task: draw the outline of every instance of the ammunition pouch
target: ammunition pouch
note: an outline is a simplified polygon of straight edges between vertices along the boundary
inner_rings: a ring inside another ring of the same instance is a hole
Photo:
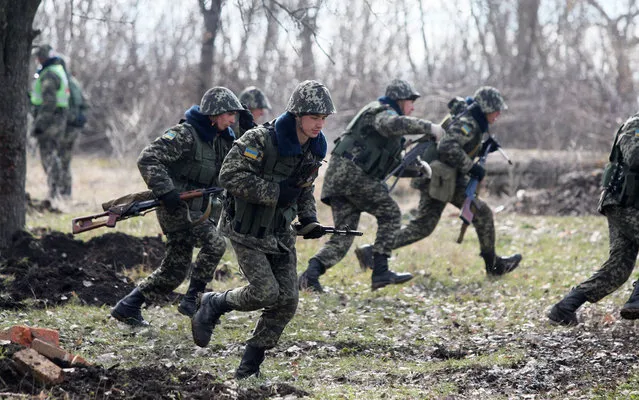
[[[625,206],[639,208],[639,173],[633,172],[629,172],[624,175],[623,180],[622,189],[620,194],[621,204]]]
[[[430,166],[432,170],[432,174],[429,187],[429,194],[431,198],[447,203],[451,201],[455,193],[456,185],[457,170],[438,160],[430,162]]]
[[[240,234],[252,236],[259,239],[263,238],[275,232],[285,232],[297,215],[297,205],[283,208],[276,207],[272,207],[251,203],[239,198],[235,198],[233,212],[229,213],[233,219],[233,230]]]
[[[606,165],[603,172],[601,185],[603,188],[607,188],[609,186],[613,179],[613,177],[619,165],[618,163],[611,162]]]
[[[359,135],[347,134],[338,139],[332,154],[351,160],[369,176],[376,179],[384,179],[388,174],[392,170],[401,163],[401,145],[394,149],[387,143],[385,146],[380,142],[388,140],[367,140]],[[375,133],[371,134],[380,136]]]

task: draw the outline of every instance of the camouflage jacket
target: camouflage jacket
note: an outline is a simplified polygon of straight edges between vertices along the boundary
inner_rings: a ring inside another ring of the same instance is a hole
[[[468,173],[474,162],[474,158],[481,147],[483,133],[477,121],[469,114],[465,114],[453,122],[441,139],[437,147],[439,160],[452,167],[456,168],[462,176]]]
[[[194,158],[195,146],[195,140],[193,136],[195,129],[187,123],[180,123],[167,131],[144,148],[140,154],[137,161],[138,168],[149,189],[158,197],[163,195],[176,188],[177,184],[172,177],[175,173],[171,167],[182,161],[189,161]],[[226,153],[231,146],[232,140],[218,135],[210,145],[214,147],[219,154],[217,154],[220,165]],[[211,185],[220,185],[217,181]]]
[[[617,149],[620,153],[621,162],[627,170],[629,172],[639,173],[639,112],[626,120],[619,130],[615,147],[611,150]],[[618,195],[611,195],[607,193],[603,199],[601,206],[616,205],[622,204]]]
[[[347,196],[359,191],[361,185],[377,187],[381,190],[387,190],[384,182],[370,177],[358,166],[352,161],[339,156],[332,156],[324,178],[321,198],[326,204],[330,204],[330,198],[334,196]],[[434,142],[436,138],[431,131],[432,122],[414,117],[400,115],[390,107],[382,107],[379,101],[368,104],[366,108],[378,108],[382,111],[377,113],[371,122],[372,128],[384,137],[395,137],[409,135],[431,135]]]
[[[272,140],[269,129],[261,125],[248,131],[239,139],[235,141],[232,148],[226,157],[221,168],[219,177],[220,185],[227,190],[227,195],[242,199],[249,203],[276,208],[280,192],[279,183],[265,179],[264,172],[266,141]],[[294,231],[290,226],[284,231],[277,231],[262,238],[258,238],[235,232],[232,227],[233,219],[228,209],[228,201],[220,218],[220,231],[231,239],[249,247],[268,253],[280,253],[289,251],[294,242]],[[297,200],[297,213],[298,219],[316,217],[316,206],[313,194],[314,187],[312,183],[302,189],[301,193]],[[321,159],[311,153],[306,145],[299,156],[300,162],[306,160],[321,161]]]

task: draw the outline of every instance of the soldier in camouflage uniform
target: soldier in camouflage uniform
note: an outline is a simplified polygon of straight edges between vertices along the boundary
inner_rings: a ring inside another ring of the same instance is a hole
[[[609,159],[610,163],[605,167],[603,183],[604,189],[600,198],[599,211],[606,216],[609,228],[609,257],[594,275],[571,290],[561,301],[554,305],[548,315],[550,320],[563,325],[578,325],[576,310],[586,302],[595,303],[612,293],[627,281],[633,271],[639,250],[639,187],[635,185],[639,177],[639,112],[624,122],[617,131]],[[622,319],[639,319],[639,284],[634,282],[634,290],[620,312]]]
[[[248,86],[239,95],[240,102],[251,112],[253,119],[258,124],[266,111],[271,109],[270,102],[262,90],[254,86]],[[240,137],[244,134],[246,130],[240,128]]]
[[[331,206],[334,222],[337,227],[347,226],[356,230],[362,212],[370,213],[377,219],[378,229],[373,251],[374,265],[372,277],[372,290],[388,285],[404,283],[413,277],[408,273],[396,273],[388,269],[388,261],[395,238],[395,234],[400,227],[401,212],[398,205],[392,198],[383,180],[401,161],[405,135],[429,135],[434,142],[443,131],[441,127],[428,121],[409,116],[414,109],[414,101],[420,96],[407,81],[396,79],[387,86],[385,95],[367,105],[356,115],[347,127],[345,132],[337,141],[323,182],[322,201]],[[343,258],[353,243],[354,236],[333,236],[317,254],[309,260],[308,267],[299,278],[299,287],[321,293],[323,289],[318,278]]]
[[[148,187],[163,204],[157,211],[157,217],[163,232],[167,238],[167,249],[165,257],[159,267],[111,310],[111,315],[117,319],[132,325],[148,325],[141,315],[141,307],[144,302],[170,293],[179,286],[188,274],[194,247],[201,247],[191,273],[190,284],[178,308],[179,312],[189,317],[194,314],[196,307],[195,301],[198,293],[204,292],[206,284],[210,281],[226,247],[224,238],[217,232],[215,219],[203,216],[210,199],[201,197],[185,202],[180,200],[178,193],[195,189],[218,186],[218,175],[224,158],[230,149],[235,138],[230,127],[239,111],[243,110],[238,98],[228,89],[223,87],[213,87],[205,93],[199,106],[195,105],[185,112],[185,118],[142,150],[138,158],[138,168]],[[204,217],[204,221],[194,225],[192,221],[199,221]]]
[[[317,81],[303,81],[296,87],[283,114],[273,121],[251,130],[236,142],[224,161],[220,174],[220,183],[227,191],[227,198],[220,222],[221,229],[230,239],[237,256],[239,265],[248,281],[248,285],[221,293],[206,293],[201,297],[198,310],[192,319],[192,332],[195,343],[202,347],[207,346],[215,326],[222,315],[232,310],[243,311],[263,310],[252,336],[248,341],[240,366],[236,372],[236,378],[240,379],[259,374],[259,368],[264,359],[265,351],[276,345],[284,329],[296,312],[298,301],[296,266],[295,232],[291,227],[292,220],[297,217],[305,238],[321,237],[321,228],[317,222],[313,186],[319,166],[326,153],[327,145],[322,129],[327,116],[335,112],[331,97],[326,87]]]
[[[477,90],[473,98],[468,98],[466,102],[460,99],[462,105],[451,101],[450,106],[455,107],[449,122],[445,122],[446,132],[440,141],[434,158],[452,169],[457,171],[455,181],[450,183],[453,191],[450,203],[461,209],[465,199],[465,189],[469,180],[468,175],[481,181],[485,174],[484,168],[474,161],[475,156],[481,153],[482,137],[488,130],[488,126],[496,120],[502,110],[508,109],[502,96],[494,87],[482,87]],[[420,189],[420,200],[416,217],[397,232],[392,248],[394,249],[408,245],[430,235],[438,223],[447,202],[433,197],[430,190],[431,179],[423,177],[413,181],[413,186]],[[517,254],[509,257],[499,257],[495,255],[495,232],[492,212],[487,204],[477,197],[474,201],[474,217],[472,221],[478,236],[481,255],[485,262],[486,271],[489,276],[500,276],[515,269],[521,260],[521,255]],[[361,268],[368,268],[372,262],[370,245],[363,245],[356,250]],[[434,161],[427,158],[428,162]]]
[[[62,59],[54,53],[51,46],[46,44],[38,47],[35,54],[41,66],[36,75],[36,80],[30,98],[34,113],[33,134],[37,140],[40,152],[41,162],[47,176],[48,192],[48,197],[52,199],[60,197],[70,197],[72,184],[70,166],[73,144],[77,134],[76,129],[67,129],[67,117],[69,106],[70,93],[68,76]]]

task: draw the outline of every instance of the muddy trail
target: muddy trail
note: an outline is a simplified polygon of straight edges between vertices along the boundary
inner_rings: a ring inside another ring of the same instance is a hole
[[[85,242],[73,239],[72,235],[59,232],[46,232],[39,237],[27,232],[20,232],[13,236],[12,246],[0,255],[0,276],[11,278],[0,280],[0,308],[22,308],[28,302],[30,307],[60,305],[77,298],[82,304],[97,306],[114,304],[134,288],[134,283],[122,273],[125,269],[140,268],[149,272],[158,267],[165,252],[165,246],[160,237],[148,237],[138,238],[121,233],[108,233]]]

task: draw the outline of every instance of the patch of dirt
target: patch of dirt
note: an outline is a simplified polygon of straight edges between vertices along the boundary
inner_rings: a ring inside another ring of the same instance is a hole
[[[121,273],[125,269],[139,267],[150,272],[158,267],[164,254],[165,247],[160,237],[150,237],[138,238],[121,233],[109,233],[86,242],[75,240],[72,235],[59,232],[47,232],[39,238],[28,232],[19,232],[14,236],[12,246],[0,255],[0,308],[19,308],[24,300],[31,299],[35,301],[35,305],[56,305],[66,302],[72,298],[77,298],[84,304],[99,306],[104,305],[113,305],[134,288],[133,282]]]
[[[256,387],[240,388],[234,381],[222,382],[216,376],[184,367],[180,368],[172,366],[150,365],[128,369],[113,368],[109,369],[97,367],[66,369],[64,383],[51,387],[47,387],[34,381],[32,377],[24,376],[17,371],[9,356],[18,349],[16,345],[10,349],[4,348],[7,358],[0,359],[0,392],[38,395],[40,392],[49,393],[55,398],[99,398],[122,399],[174,399],[178,398],[191,399],[232,399],[247,400],[289,396],[296,398],[308,396],[308,393],[287,384],[267,384]]]
[[[589,172],[577,171],[560,176],[557,186],[545,189],[519,190],[516,195],[516,199],[507,209],[518,214],[531,215],[548,215],[571,216],[598,215],[597,207],[601,190],[602,169]]]

